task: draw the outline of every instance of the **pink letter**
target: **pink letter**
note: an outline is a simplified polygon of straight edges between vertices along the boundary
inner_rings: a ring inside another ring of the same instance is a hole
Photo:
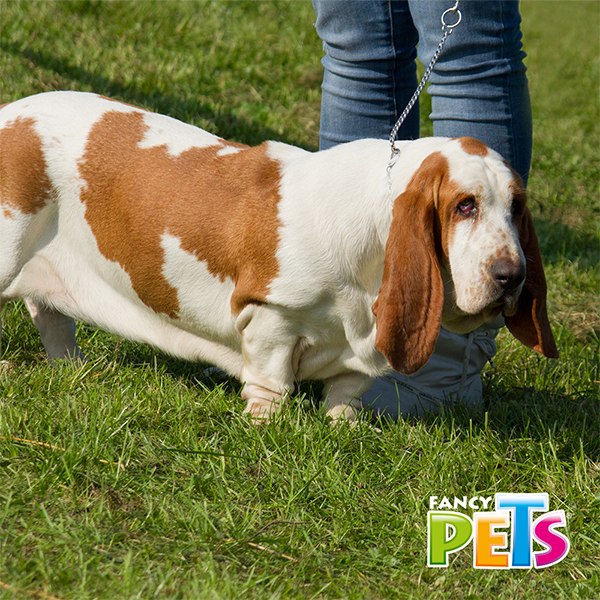
[[[534,552],[534,564],[536,568],[541,568],[551,566],[563,560],[570,548],[570,542],[566,536],[554,530],[555,527],[566,527],[566,520],[564,510],[557,510],[542,515],[535,520],[533,524],[533,535],[536,541],[547,548],[547,550]]]

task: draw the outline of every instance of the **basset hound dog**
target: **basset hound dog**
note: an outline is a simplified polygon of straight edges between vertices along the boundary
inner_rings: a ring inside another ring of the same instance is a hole
[[[355,419],[361,396],[375,378],[391,369],[411,374],[425,364],[433,350],[441,324],[452,332],[469,332],[503,312],[508,328],[522,343],[548,357],[558,357],[546,310],[546,283],[534,227],[519,178],[499,155],[474,138],[427,138],[397,144],[400,154],[388,180],[389,145],[385,140],[360,140],[315,153],[274,141],[251,147],[229,142],[189,124],[93,94],[54,91],[15,101],[0,108],[0,304],[12,298],[24,298],[50,359],[83,358],[75,340],[75,318],[186,359],[211,363],[241,380],[247,411],[254,420],[267,419],[299,380],[323,380],[325,408],[331,417]]]

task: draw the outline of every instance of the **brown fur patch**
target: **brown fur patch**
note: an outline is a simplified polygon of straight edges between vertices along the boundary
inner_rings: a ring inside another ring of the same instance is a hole
[[[430,155],[423,163],[420,169],[416,172],[407,189],[413,188],[426,190],[433,202],[435,208],[434,219],[434,235],[436,250],[441,264],[448,265],[449,260],[449,246],[451,242],[453,231],[452,223],[460,220],[456,212],[456,206],[460,200],[455,182],[451,181],[449,177],[449,167],[447,159],[441,153],[437,152]]]
[[[548,318],[546,305],[547,287],[539,245],[531,214],[525,206],[518,226],[520,242],[525,258],[527,272],[524,287],[519,298],[516,313],[506,317],[505,322],[510,332],[525,345],[550,358],[558,358],[558,352]]]
[[[162,273],[164,253],[160,243],[162,234],[166,233],[180,240],[182,248],[207,264],[209,272],[224,281],[226,277],[236,283],[231,300],[232,312],[239,313],[246,304],[263,302],[279,269],[276,254],[278,239],[279,164],[266,156],[266,146],[246,147],[234,154],[216,155],[223,146],[194,147],[176,156],[168,155],[166,145],[142,149],[137,145],[143,140],[147,127],[143,121],[143,113],[108,112],[92,129],[80,167],[81,174],[88,184],[81,197],[86,206],[86,218],[96,238],[100,251],[107,259],[119,263],[129,275],[134,289],[141,300],[155,311],[177,319],[179,308],[177,290],[170,285]]]
[[[513,211],[513,219],[520,231],[522,217],[526,209],[527,201],[527,193],[523,185],[521,177],[511,168],[515,179],[510,185],[509,188],[512,194],[513,200],[512,213]],[[511,166],[506,163],[509,168]]]
[[[440,327],[444,295],[439,263],[447,260],[448,240],[451,235],[451,208],[456,191],[454,183],[448,179],[448,160],[440,153],[436,152],[428,156],[413,176],[406,189],[394,202],[392,223],[386,246],[382,284],[373,309],[377,322],[377,332],[375,346],[387,359],[393,368],[404,373],[413,373],[426,363],[433,351]]]
[[[474,138],[470,137],[461,137],[457,138],[462,148],[467,154],[480,156],[483,157],[487,156],[489,152],[489,147],[482,142]]]
[[[42,141],[34,128],[35,120],[19,118],[0,129],[0,201],[4,207],[4,213],[6,217],[10,217],[9,207],[25,214],[34,214],[43,208],[53,195],[53,188],[47,172],[47,166],[42,150]]]

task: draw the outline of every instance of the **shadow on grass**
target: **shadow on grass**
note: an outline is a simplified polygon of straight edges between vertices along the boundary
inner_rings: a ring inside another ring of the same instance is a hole
[[[577,228],[570,227],[562,223],[538,217],[534,218],[536,231],[539,240],[541,253],[546,264],[560,264],[565,260],[578,263],[582,268],[597,269],[600,264],[600,241],[597,236]]]
[[[444,409],[441,414],[428,413],[420,420],[433,426],[441,425],[467,432],[479,429],[488,429],[508,441],[526,438],[538,441],[547,441],[550,435],[555,442],[557,458],[566,462],[582,452],[593,462],[600,461],[600,404],[592,391],[575,393],[570,395],[531,388],[506,388],[494,383],[484,382],[484,410],[471,409],[460,405]],[[131,348],[122,348],[119,352],[118,362],[124,365],[156,368],[166,375],[179,379],[192,388],[198,386],[208,390],[224,385],[227,390],[239,395],[241,384],[233,377],[203,374],[204,368],[211,366],[188,362],[154,351],[151,347],[131,343]],[[306,381],[297,386],[296,395],[304,397],[303,408],[316,413],[322,391],[322,382]]]
[[[116,362],[124,367],[130,367],[134,365],[140,368],[149,368],[154,369],[170,377],[178,379],[190,388],[199,387],[209,391],[221,387],[235,395],[239,395],[243,387],[240,381],[208,363],[196,363],[176,358],[158,351],[147,345],[127,341],[123,343],[119,340],[120,349],[116,354]],[[294,396],[304,396],[307,400],[305,407],[308,403],[316,410],[320,401],[323,385],[321,381],[304,381],[297,385]]]
[[[26,48],[22,48],[17,44],[0,40],[0,50],[28,60],[36,67],[52,71],[58,75],[89,88],[95,93],[103,95],[189,122],[190,116],[194,115],[215,125],[213,131],[221,137],[250,145],[256,145],[268,140],[272,140],[292,143],[275,131],[246,119],[240,118],[229,113],[219,114],[206,104],[199,101],[187,100],[168,94],[157,88],[150,92],[144,90],[138,85],[126,85],[108,78],[100,74],[77,65],[63,57]]]
[[[482,411],[465,409],[460,407],[445,412],[441,418],[450,419],[456,427],[467,430],[473,428],[490,430],[509,442],[525,438],[537,441],[553,440],[557,458],[568,462],[581,453],[594,462],[600,461],[600,405],[592,390],[570,394],[566,394],[555,391],[516,387],[508,388],[496,384],[488,385],[484,391],[484,406]]]

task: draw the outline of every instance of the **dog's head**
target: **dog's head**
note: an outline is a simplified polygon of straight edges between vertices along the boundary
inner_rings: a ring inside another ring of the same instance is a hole
[[[426,363],[434,349],[440,325],[458,333],[465,333],[503,313],[509,330],[521,342],[548,357],[559,357],[546,312],[546,283],[538,244],[530,212],[526,206],[526,196],[520,179],[499,155],[473,138],[460,138],[448,141],[424,159],[402,194],[395,200],[391,227],[386,246],[382,285],[373,308],[377,321],[376,348],[384,354],[394,369],[406,373],[413,373]]]

